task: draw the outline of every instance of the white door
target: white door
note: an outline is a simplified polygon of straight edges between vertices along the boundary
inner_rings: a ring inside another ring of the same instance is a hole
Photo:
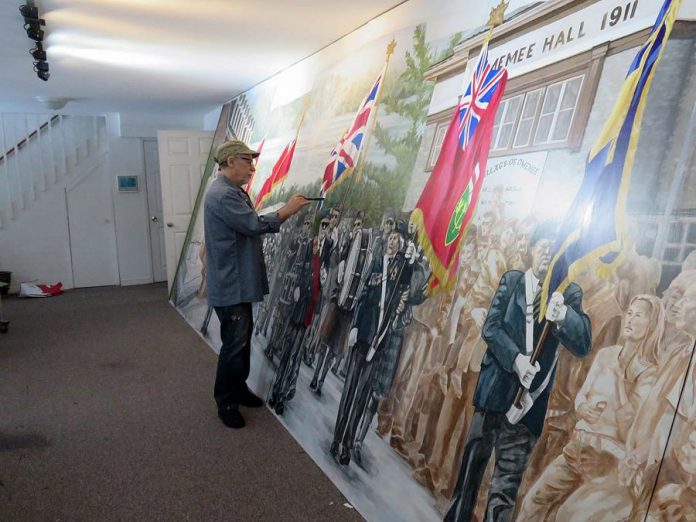
[[[185,130],[187,131],[158,131],[160,175],[162,190],[163,214],[165,225],[165,244],[168,288],[171,288],[178,262],[184,243],[192,212],[213,139],[214,132]]]
[[[158,146],[157,140],[143,140],[147,192],[150,242],[151,246],[151,256],[154,282],[167,281],[167,268],[164,229],[164,223]]]
[[[110,183],[106,163],[101,163],[89,174],[65,190],[74,288],[116,285],[120,284],[119,278],[113,208]]]

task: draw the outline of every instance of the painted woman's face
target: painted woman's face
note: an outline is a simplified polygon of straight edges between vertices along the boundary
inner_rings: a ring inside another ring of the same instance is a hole
[[[643,339],[648,333],[650,317],[650,306],[646,301],[640,300],[635,300],[630,306],[623,318],[623,334],[625,339],[637,342]]]

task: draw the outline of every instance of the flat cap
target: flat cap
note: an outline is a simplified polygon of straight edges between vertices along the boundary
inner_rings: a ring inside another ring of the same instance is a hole
[[[255,158],[259,156],[260,152],[250,149],[244,142],[237,140],[230,140],[217,147],[215,154],[215,161],[219,164],[226,164],[228,157],[237,157],[243,155],[249,155]]]

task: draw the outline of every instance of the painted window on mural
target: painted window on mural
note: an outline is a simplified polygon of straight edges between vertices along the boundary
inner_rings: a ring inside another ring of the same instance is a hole
[[[510,145],[516,121],[517,121],[522,103],[523,96],[519,95],[502,101],[496,119],[493,133],[492,150],[508,149]]]
[[[528,146],[531,140],[532,131],[539,104],[543,93],[543,89],[537,89],[527,93],[526,92],[521,116],[515,137],[514,148],[518,148]]]
[[[536,144],[564,142],[568,137],[582,82],[582,75],[568,80],[551,85],[546,90],[534,142]]]
[[[435,135],[433,145],[428,161],[427,168],[428,170],[432,170],[434,167],[441,150],[445,135],[448,127],[449,121],[438,124],[435,131]]]
[[[584,81],[584,74],[572,77],[510,97],[503,100],[497,113],[493,132],[491,150],[496,153],[504,151],[525,149],[534,146],[551,145],[555,146],[569,144],[572,127]]]

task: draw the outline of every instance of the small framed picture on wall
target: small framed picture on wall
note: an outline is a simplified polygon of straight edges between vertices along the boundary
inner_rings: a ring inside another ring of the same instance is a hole
[[[125,175],[123,176],[118,176],[118,192],[139,192],[139,176],[133,176]]]

